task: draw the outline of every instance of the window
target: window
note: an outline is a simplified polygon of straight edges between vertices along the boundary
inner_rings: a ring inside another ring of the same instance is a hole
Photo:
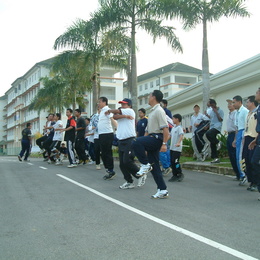
[[[157,79],[156,82],[156,86],[160,86],[160,79]]]
[[[169,87],[167,84],[165,87],[164,85],[164,89],[168,89]]]
[[[148,104],[148,97],[146,97],[145,100],[145,104]]]
[[[139,91],[142,91],[142,85],[139,85]]]
[[[148,84],[146,82],[145,86],[145,90],[149,89],[148,88]]]
[[[153,80],[151,83],[150,81],[150,88],[153,88],[154,84]]]
[[[143,102],[142,101],[144,100],[140,99],[139,101],[139,105],[142,105]]]
[[[163,85],[171,83],[170,82],[170,76],[163,78]]]
[[[164,98],[167,98],[169,95],[169,93],[167,92],[165,93],[164,94]]]

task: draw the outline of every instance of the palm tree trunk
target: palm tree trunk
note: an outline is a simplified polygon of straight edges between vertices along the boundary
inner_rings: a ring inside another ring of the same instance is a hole
[[[203,44],[202,63],[202,72],[203,86],[202,84],[203,90],[203,111],[206,111],[207,107],[207,104],[210,97],[210,86],[209,67],[208,49],[207,38],[207,23],[206,19],[203,19]]]
[[[131,87],[130,91],[132,102],[132,106],[136,114],[137,114],[137,70],[136,51],[136,40],[135,38],[136,34],[136,30],[135,26],[136,26],[135,22],[134,9],[133,12],[132,22],[131,35],[131,65],[130,63],[131,69],[131,75],[130,73],[131,81]],[[134,4],[133,6],[135,6]]]

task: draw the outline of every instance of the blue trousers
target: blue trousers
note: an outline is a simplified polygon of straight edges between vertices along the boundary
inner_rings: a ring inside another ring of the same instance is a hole
[[[21,156],[19,157],[23,157],[24,153],[25,155],[24,160],[28,160],[27,159],[30,153],[30,147],[31,149],[30,141],[28,140],[23,140],[21,141],[22,149],[19,155]]]
[[[257,185],[259,193],[260,191],[260,141],[258,136],[258,138],[257,145],[256,145],[251,162],[252,163],[253,173],[254,175],[254,179]]]
[[[234,172],[235,172],[237,179],[240,179],[240,174],[237,166],[236,153],[236,148],[233,147],[232,144],[234,140],[235,136],[235,132],[231,132],[233,133],[229,133],[227,139],[227,144],[226,142],[229,158]]]
[[[132,145],[135,154],[141,164],[145,164],[149,163],[152,165],[153,169],[151,172],[155,181],[157,185],[157,189],[164,190],[167,188],[162,175],[159,162],[159,152],[162,145],[162,135],[157,135],[153,136],[151,135],[147,135],[149,136],[145,136],[139,137],[133,140]],[[158,138],[155,137],[157,136]]]
[[[244,129],[237,131],[236,140],[236,155],[237,165],[240,176],[240,178],[244,177],[245,175],[245,174],[242,168],[242,162],[243,158],[242,155],[243,149],[243,145],[242,141],[244,136]]]
[[[160,161],[164,169],[166,169],[170,167],[171,165],[170,155],[170,151],[168,148],[166,152],[160,152],[159,155]]]

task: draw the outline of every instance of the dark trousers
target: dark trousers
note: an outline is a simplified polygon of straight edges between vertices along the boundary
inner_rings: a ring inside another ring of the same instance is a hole
[[[51,153],[51,149],[50,149],[52,142],[52,137],[48,138],[43,142],[43,147],[46,151],[48,155],[49,157]],[[51,158],[49,159],[53,160],[55,159]]]
[[[165,190],[167,188],[162,175],[159,162],[159,152],[162,145],[162,134],[159,139],[154,136],[150,135],[146,136],[139,137],[133,140],[132,145],[134,152],[140,163],[145,164],[149,163],[152,164],[153,169],[151,172],[155,181],[157,185],[157,188],[161,190]]]
[[[85,140],[84,136],[82,137],[80,137],[76,136],[75,141],[75,149],[77,153],[79,160],[86,161],[88,159],[85,151]]]
[[[194,133],[195,138],[195,142],[198,152],[201,153],[203,148],[205,144],[205,141],[203,137],[204,135],[207,131],[208,130],[204,128],[207,128],[209,126],[210,122],[209,121],[205,121],[201,123],[197,128]]]
[[[244,141],[243,149],[243,153],[242,157],[244,158],[245,162],[245,171],[247,178],[248,182],[254,184],[256,184],[254,178],[252,165],[251,161],[254,153],[254,150],[250,150],[249,151],[248,146],[255,138],[250,136],[245,136]]]
[[[120,140],[118,141],[118,145],[120,168],[124,176],[124,178],[127,182],[132,183],[133,183],[132,174],[135,178],[139,178],[135,174],[139,171],[139,167],[135,164],[134,159],[135,156],[132,147],[132,141],[134,140],[134,136],[133,138],[129,138],[124,140]]]
[[[210,143],[211,151],[211,158],[213,159],[218,158],[218,154],[216,145],[219,143],[219,139],[218,141],[217,136],[220,132],[217,129],[213,128],[211,129],[210,129],[206,132],[206,136]]]
[[[24,153],[25,155],[24,160],[27,160],[28,156],[29,158],[30,153],[31,145],[29,140],[23,140],[21,141],[22,149],[19,155],[21,156],[19,157],[23,157]]]
[[[95,157],[96,165],[99,165],[100,163],[100,153],[101,155],[100,143],[99,139],[94,139],[94,147]]]
[[[237,179],[241,178],[240,177],[240,174],[237,166],[236,153],[236,148],[232,146],[232,144],[234,140],[235,136],[235,132],[232,132],[228,134],[226,146],[227,146],[228,153],[231,164],[234,172],[235,172]]]
[[[181,152],[175,151],[170,150],[171,164],[171,165],[173,176],[177,176],[183,173],[182,172],[181,166],[179,160],[180,160]]]
[[[251,162],[252,164],[254,176],[254,179],[257,185],[259,193],[260,191],[260,139],[257,143],[256,147],[255,148]]]
[[[114,139],[114,135],[113,133],[109,133],[107,134],[100,134],[99,137],[101,153],[101,155],[104,165],[105,169],[110,170],[108,171],[113,171],[114,167],[114,164],[112,150],[112,144]]]
[[[89,147],[88,152],[90,157],[92,161],[93,161],[97,160],[95,158],[94,143],[93,142],[89,142]]]
[[[39,149],[43,149],[43,142],[47,140],[48,136],[44,135],[46,136],[43,136],[39,138],[36,140],[36,144],[41,148]]]

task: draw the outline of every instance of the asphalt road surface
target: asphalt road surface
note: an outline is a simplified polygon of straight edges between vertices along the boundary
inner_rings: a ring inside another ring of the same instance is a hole
[[[246,187],[241,187],[229,177],[190,171],[184,171],[185,177],[184,181],[180,183],[168,183],[169,199],[152,200],[150,196],[156,192],[156,186],[150,173],[144,187],[127,190],[120,190],[119,185],[123,184],[124,180],[116,162],[116,177],[112,180],[103,180],[104,169],[97,171],[94,165],[79,166],[75,168],[67,168],[68,160],[61,166],[50,165],[40,159],[32,159],[29,163],[21,162],[15,157],[0,157],[0,260],[57,259],[67,260],[89,259],[93,260],[106,259],[161,259],[205,259],[210,260],[219,259],[223,260],[236,259],[260,259],[260,208],[259,193],[246,191]]]

